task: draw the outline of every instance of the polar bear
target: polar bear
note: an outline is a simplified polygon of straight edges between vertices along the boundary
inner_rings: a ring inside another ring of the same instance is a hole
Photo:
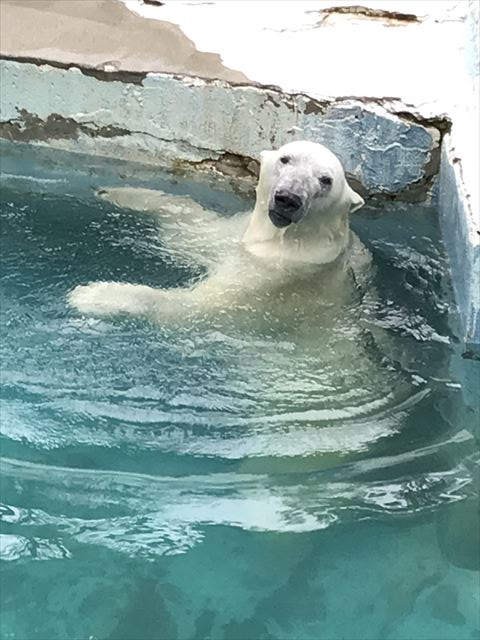
[[[196,263],[205,268],[205,277],[190,286],[162,290],[138,284],[99,282],[77,287],[70,294],[69,303],[85,315],[130,314],[160,323],[167,334],[193,336],[194,345],[214,345],[229,362],[230,353],[234,366],[224,368],[225,395],[230,398],[230,389],[253,393],[248,398],[249,416],[240,415],[235,443],[208,433],[194,451],[214,455],[228,448],[228,455],[246,455],[255,457],[296,456],[295,469],[299,469],[304,455],[321,452],[324,465],[336,464],[348,452],[361,451],[398,429],[396,413],[390,410],[416,392],[408,373],[395,363],[399,351],[371,326],[371,313],[375,308],[375,290],[372,284],[373,267],[370,254],[349,228],[349,215],[365,203],[348,185],[340,161],[322,145],[298,140],[273,151],[263,151],[253,212],[224,217],[207,210],[188,198],[137,188],[106,188],[97,195],[120,207],[158,214],[164,251],[177,262]],[[236,416],[236,391],[231,398]]]
[[[194,260],[207,268],[207,276],[194,286],[172,289],[159,289],[137,284],[99,282],[76,287],[69,295],[69,303],[82,313],[95,315],[124,314],[143,315],[154,319],[183,318],[193,313],[211,313],[224,309],[251,309],[256,306],[265,307],[286,298],[291,299],[303,288],[310,300],[312,292],[308,282],[323,283],[322,295],[344,296],[346,277],[352,270],[361,275],[369,261],[367,252],[349,228],[349,214],[362,206],[364,201],[347,183],[341,163],[333,153],[320,144],[307,141],[294,141],[275,151],[262,151],[255,206],[251,214],[238,214],[232,218],[217,216],[187,198],[170,196],[158,191],[132,188],[109,188],[100,192],[100,196],[120,207],[143,211],[156,211],[162,219],[162,237],[168,250],[178,259]]]

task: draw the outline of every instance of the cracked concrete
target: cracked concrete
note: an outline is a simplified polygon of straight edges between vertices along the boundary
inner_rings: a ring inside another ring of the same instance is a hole
[[[139,4],[136,0],[84,0],[81,5],[63,0],[5,0],[2,4],[2,81],[7,90],[3,100],[0,136],[81,151],[155,162],[165,167],[212,172],[248,183],[251,174],[243,168],[264,149],[301,137],[324,142],[342,159],[348,175],[366,197],[385,197],[419,201],[427,199],[437,172],[441,139],[450,126],[449,118],[414,107],[397,97],[366,96],[344,93],[345,97],[320,95],[314,86],[307,91],[285,91],[285,82],[276,87],[257,82],[242,70],[223,64],[216,53],[199,51],[181,29],[168,20],[184,7],[184,3]],[[347,6],[321,7],[322,15],[359,18],[396,24],[421,21],[413,13]],[[225,9],[224,5],[189,3],[186,15],[196,16],[198,11]],[[318,19],[318,4],[306,4],[293,14]],[[159,12],[155,20],[142,18],[126,7]],[[236,16],[240,7],[235,1],[228,6]],[[234,163],[221,161],[224,157],[237,158]],[[240,9],[250,15],[252,4]],[[293,57],[301,72],[301,57]],[[256,11],[266,4],[254,2]],[[256,60],[261,65],[266,62],[263,55]]]
[[[331,24],[335,24],[338,17],[349,19],[354,18],[358,18],[366,20],[372,20],[381,22],[384,26],[403,26],[422,21],[419,16],[415,14],[385,9],[361,6],[357,5],[344,6],[340,5],[313,10],[311,13],[317,13],[321,19],[313,26],[318,26],[326,23]]]
[[[110,138],[120,136],[130,135],[130,130],[109,126],[98,126],[94,121],[78,123],[72,118],[66,118],[57,114],[51,114],[44,120],[24,109],[18,109],[19,118],[0,122],[0,137],[11,141],[28,142],[35,142],[59,139],[77,139],[81,133],[91,137],[99,137]]]
[[[418,119],[397,114],[406,107],[391,101],[351,99],[314,101],[304,94],[285,95],[271,89],[235,85],[225,82],[150,73],[139,85],[118,81],[102,82],[75,68],[67,69],[4,59],[2,66],[2,82],[9,89],[3,99],[0,135],[9,139],[56,145],[66,149],[145,160],[149,156],[151,161],[165,167],[194,165],[198,171],[215,165],[216,171],[233,178],[254,178],[242,169],[265,148],[275,147],[299,137],[322,141],[340,157],[349,176],[358,182],[364,195],[424,200],[438,171],[438,160],[441,138],[449,124],[447,119],[420,123]],[[226,154],[239,159],[236,164],[214,163]]]
[[[472,214],[470,197],[465,189],[461,163],[452,144],[451,136],[446,136],[442,148],[442,158],[439,185],[439,205],[440,219],[444,240],[450,259],[454,287],[464,334],[465,352],[469,358],[480,359],[480,230]]]

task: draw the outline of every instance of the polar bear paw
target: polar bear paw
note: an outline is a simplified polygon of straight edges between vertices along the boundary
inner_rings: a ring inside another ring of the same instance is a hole
[[[69,304],[80,312],[93,315],[130,314],[140,315],[148,312],[154,303],[156,291],[148,286],[109,282],[100,282],[78,286],[69,293],[68,298]]]

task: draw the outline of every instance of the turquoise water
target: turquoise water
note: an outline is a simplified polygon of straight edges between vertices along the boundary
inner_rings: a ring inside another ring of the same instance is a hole
[[[479,637],[478,409],[475,405],[478,368],[460,358],[447,271],[434,210],[411,205],[355,214],[353,226],[372,253],[375,267],[369,289],[336,314],[334,330],[314,335],[305,317],[292,329],[273,315],[239,327],[234,316],[173,327],[123,319],[83,318],[65,306],[66,293],[76,285],[103,278],[171,287],[184,284],[203,273],[196,264],[179,264],[162,243],[161,226],[155,216],[120,211],[92,197],[93,187],[129,182],[190,194],[203,204],[229,215],[251,205],[237,196],[156,173],[153,169],[19,147],[6,149],[1,186],[2,341],[0,638],[28,640],[279,639],[345,640],[422,639],[469,640]],[[321,327],[321,300],[315,323]]]

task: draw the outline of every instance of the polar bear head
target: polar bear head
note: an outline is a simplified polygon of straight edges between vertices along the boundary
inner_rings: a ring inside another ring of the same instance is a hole
[[[364,203],[363,199],[348,186],[341,163],[333,153],[320,144],[307,141],[297,141],[286,144],[276,151],[262,151],[259,181],[257,187],[256,205],[243,241],[248,245],[266,242],[271,244],[281,239],[283,246],[288,246],[288,240],[311,248],[316,244],[325,246],[327,242],[336,242],[340,250],[345,244],[348,233],[348,214],[360,208]]]
[[[346,181],[342,166],[334,154],[320,144],[306,141],[297,141],[285,145],[268,157],[263,156],[262,161],[269,165],[269,178],[268,215],[274,227],[281,228],[298,223],[310,216],[317,215],[331,211],[340,214],[357,210],[364,204],[363,199],[351,189]]]

